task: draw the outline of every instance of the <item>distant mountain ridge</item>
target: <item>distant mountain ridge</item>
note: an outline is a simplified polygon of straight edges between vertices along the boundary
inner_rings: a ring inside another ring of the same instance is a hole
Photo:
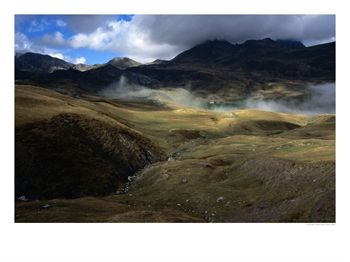
[[[275,41],[268,38],[261,40],[249,40],[241,44],[233,44],[224,40],[214,40],[205,42],[181,53],[171,60],[158,64],[143,65],[133,68],[129,68],[126,70],[138,74],[146,75],[158,81],[164,86],[182,86],[190,84],[192,89],[202,89],[216,91],[214,90],[231,88],[240,89],[245,92],[247,86],[251,86],[257,83],[282,81],[286,80],[291,81],[297,80],[306,82],[319,81],[327,81],[331,82],[335,80],[335,42],[315,46],[305,47],[301,42],[293,41],[283,41],[281,40]]]
[[[225,40],[217,40],[207,41],[181,53],[175,57],[172,61],[182,63],[189,62],[224,63],[228,61],[232,61],[234,59],[242,59],[242,57],[250,57],[259,55],[266,56],[274,56],[278,53],[282,53],[286,51],[295,50],[306,48],[301,42],[295,41],[279,40],[275,41],[269,38],[261,40],[248,40],[241,44],[232,44]]]
[[[195,46],[179,54],[171,60],[157,60],[148,64],[141,64],[129,58],[115,58],[104,64],[90,66],[82,65],[73,65],[62,60],[43,55],[29,53],[16,57],[16,81],[38,83],[42,85],[65,85],[75,86],[95,92],[118,80],[123,75],[127,78],[129,83],[155,88],[164,86],[168,87],[191,86],[191,89],[214,92],[220,89],[235,89],[242,93],[248,92],[253,87],[262,83],[286,81],[320,82],[331,82],[335,80],[335,42],[307,47],[300,42],[287,40],[273,40],[269,38],[259,40],[248,40],[241,44],[233,44],[224,40],[211,40]],[[46,74],[44,78],[41,74]]]
[[[142,65],[141,63],[126,57],[117,57],[110,60],[107,63],[103,64],[85,65],[87,64],[73,64],[66,61],[62,59],[56,58],[49,55],[42,54],[36,53],[29,52],[25,53],[15,53],[15,67],[17,70],[28,71],[39,73],[51,73],[57,70],[63,70],[74,69],[80,71],[86,71],[94,69],[108,65],[111,65],[119,69],[125,69],[129,67]]]

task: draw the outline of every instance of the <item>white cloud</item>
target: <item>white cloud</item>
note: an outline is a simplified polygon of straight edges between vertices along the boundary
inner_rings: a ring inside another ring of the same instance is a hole
[[[56,20],[56,25],[59,27],[64,27],[68,24],[66,22],[60,19]]]
[[[75,32],[78,33],[86,33],[84,34],[90,33],[94,31],[99,27],[101,27],[105,25],[110,21],[114,21],[116,18],[116,16],[110,15],[68,15],[67,17],[66,15],[66,20],[70,29]]]
[[[154,41],[158,43],[166,43],[177,46],[182,46],[187,48],[205,41],[209,39],[224,39],[236,43],[242,42],[251,39],[261,39],[269,37],[273,39],[290,39],[302,41],[311,41],[309,40],[321,41],[329,38],[335,35],[335,16],[331,15],[158,15],[154,16],[144,15],[134,17],[133,24],[141,31],[147,32],[148,36]]]
[[[148,62],[157,58],[170,59],[180,52],[209,39],[224,39],[234,43],[239,43],[249,39],[260,39],[268,37],[275,39],[289,39],[298,40],[308,43],[321,43],[335,36],[335,17],[331,15],[326,16],[318,15],[205,15],[135,15],[131,21],[113,19],[109,16],[103,21],[103,16],[90,17],[82,16],[81,24],[79,24],[79,16],[75,16],[70,19],[76,28],[83,27],[86,32],[79,32],[68,39],[64,39],[66,47],[79,48],[87,48],[101,51],[105,50],[117,52],[141,62]],[[63,44],[62,39],[57,36],[50,38],[51,44]],[[88,18],[92,19],[92,25],[88,26]],[[259,26],[251,26],[259,23]],[[91,29],[96,26],[94,30]]]
[[[53,57],[64,60],[65,57],[64,56],[62,53],[46,53],[49,55],[52,57]]]
[[[113,51],[124,54],[124,55],[141,62],[148,62],[158,58],[169,59],[173,57],[179,50],[177,47],[167,43],[159,43],[152,41],[146,31],[140,30],[134,23],[126,21],[113,21],[108,23],[104,26],[98,27],[95,31],[88,34],[78,33],[67,40],[67,45],[74,48],[86,48],[103,51],[104,50]]]
[[[85,64],[87,60],[86,59],[85,57],[81,57],[73,58],[71,57],[58,52],[51,52],[47,51],[49,52],[43,53],[49,55],[52,57],[54,57],[65,61],[70,63],[77,64]]]
[[[74,64],[85,64],[87,60],[86,59],[85,57],[81,57],[73,58],[69,56],[65,55],[61,53],[46,53],[49,55],[53,57],[61,59]]]
[[[87,61],[85,57],[79,57],[74,60],[74,64],[86,64],[86,60]]]
[[[44,19],[37,20],[33,20],[31,21],[29,26],[28,28],[28,32],[40,32],[45,30],[45,29],[49,24],[49,23],[46,19],[42,18]]]
[[[170,59],[179,53],[195,45],[210,39],[224,39],[234,43],[240,43],[249,39],[262,39],[268,37],[275,39],[289,39],[302,41],[306,44],[312,44],[323,43],[335,38],[335,15],[329,15],[136,15],[129,21],[119,20],[114,16],[101,16],[74,15],[66,16],[67,26],[76,33],[67,39],[60,31],[50,35],[45,35],[35,41],[35,45],[45,49],[70,48],[76,49],[83,48],[100,51],[111,51],[141,62],[149,62],[155,59]],[[23,38],[22,41],[18,41],[18,45],[29,45]]]
[[[25,34],[18,32],[16,33],[15,34],[15,50],[18,51],[23,52],[21,51],[31,50],[32,48],[32,44],[29,40]]]
[[[58,47],[63,46],[67,43],[65,42],[64,35],[60,32],[58,31],[51,35],[47,34],[35,41],[40,45],[42,45],[46,47]]]
[[[74,64],[82,63],[86,63],[86,58],[84,57],[78,57],[74,58],[70,56],[65,55],[61,52],[57,51],[56,49],[45,47],[42,46],[32,42],[28,38],[25,34],[18,32],[16,33],[15,34],[15,51],[18,52],[31,52],[50,55],[50,56],[58,58]],[[62,34],[61,36],[59,32],[56,35],[58,39],[62,38],[63,40],[63,36]]]

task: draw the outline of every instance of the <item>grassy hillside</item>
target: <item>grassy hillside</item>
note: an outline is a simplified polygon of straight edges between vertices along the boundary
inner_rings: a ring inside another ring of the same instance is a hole
[[[42,200],[16,201],[16,222],[45,221],[158,222],[335,222],[335,115],[307,116],[245,109],[232,112],[216,112],[208,110],[181,106],[169,103],[159,104],[145,101],[141,102],[111,100],[95,96],[70,97],[50,90],[32,86],[16,86],[16,197],[23,195],[29,198]]]
[[[113,118],[104,115],[86,106],[84,102],[61,95],[51,91],[33,87],[16,87],[16,125],[15,134],[16,196],[24,196],[32,198],[77,197],[88,195],[107,195],[115,192],[117,187],[126,182],[128,177],[141,168],[151,163],[162,159],[163,153],[161,149],[150,140],[132,128]]]

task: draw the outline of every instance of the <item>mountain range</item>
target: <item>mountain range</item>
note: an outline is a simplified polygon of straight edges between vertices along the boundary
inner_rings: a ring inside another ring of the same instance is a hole
[[[96,92],[116,81],[123,75],[127,78],[129,83],[145,86],[152,88],[190,86],[192,90],[205,90],[211,92],[215,92],[219,90],[233,88],[242,93],[247,93],[251,89],[262,83],[288,81],[319,82],[329,82],[335,80],[335,42],[307,47],[297,41],[274,40],[267,38],[260,40],[249,40],[241,44],[233,44],[224,40],[211,40],[195,46],[179,54],[171,60],[158,60],[148,64],[142,64],[128,58],[115,58],[104,64],[92,65],[74,65],[63,60],[45,55],[30,53],[26,53],[15,57],[16,81],[40,85],[60,87],[75,86],[88,92]]]

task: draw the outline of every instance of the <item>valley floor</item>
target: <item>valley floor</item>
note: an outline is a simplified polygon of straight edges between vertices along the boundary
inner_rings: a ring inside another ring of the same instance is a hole
[[[16,185],[15,222],[335,222],[335,115],[310,116],[245,109],[228,112],[218,112],[202,109],[179,106],[175,104],[160,104],[149,102],[127,102],[86,95],[75,97],[64,95],[48,89],[25,85],[16,85]]]

